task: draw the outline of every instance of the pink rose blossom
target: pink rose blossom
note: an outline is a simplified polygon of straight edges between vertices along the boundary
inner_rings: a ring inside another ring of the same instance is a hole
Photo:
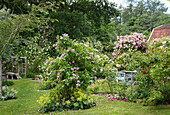
[[[74,52],[76,50],[73,49],[70,51]]]
[[[67,36],[69,35],[67,34],[61,34],[66,37]]]

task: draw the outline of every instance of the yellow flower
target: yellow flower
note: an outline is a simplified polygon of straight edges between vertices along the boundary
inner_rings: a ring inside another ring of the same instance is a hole
[[[91,103],[90,99],[89,101],[88,99],[88,103]]]
[[[60,103],[56,103],[56,106],[60,105],[58,104]]]
[[[77,98],[77,101],[81,100],[79,99],[81,98]]]
[[[51,100],[54,100],[54,97],[52,97]]]
[[[66,101],[66,102],[68,106],[71,102],[69,100]]]
[[[83,95],[83,99],[86,99],[87,95]]]
[[[81,101],[82,99],[80,96],[78,99],[77,97],[77,101]]]
[[[41,95],[40,100],[43,100],[43,97]]]

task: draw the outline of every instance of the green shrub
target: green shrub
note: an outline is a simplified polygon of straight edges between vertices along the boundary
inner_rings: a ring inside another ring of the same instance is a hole
[[[27,78],[35,78],[36,73],[34,73],[29,70],[27,73]]]
[[[96,103],[91,96],[86,94],[80,90],[70,94],[70,98],[69,100],[65,98],[66,97],[60,94],[59,96],[58,94],[60,91],[56,89],[56,90],[51,91],[49,95],[45,95],[40,97],[40,98],[41,99],[36,101],[41,104],[41,107],[40,111],[44,113],[47,112],[52,111],[59,112],[57,111],[69,110],[67,109],[72,110],[87,109],[92,107],[96,105]]]
[[[14,85],[14,82],[13,81],[3,80],[2,81],[2,86],[10,86]]]

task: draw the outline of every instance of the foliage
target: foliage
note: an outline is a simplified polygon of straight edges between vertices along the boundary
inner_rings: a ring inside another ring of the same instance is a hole
[[[57,21],[55,21],[51,24],[53,25],[53,30],[51,34],[51,40],[52,38],[55,43],[55,37],[58,35],[62,35],[64,33],[68,33],[72,39],[77,39],[78,41],[85,40],[84,38],[89,36],[93,33],[91,33],[92,29],[91,30],[91,25],[86,16],[82,12],[76,11],[68,12],[70,11],[61,11],[59,12],[51,12],[49,15],[50,18],[53,19],[57,19]]]
[[[80,90],[69,95],[72,97],[68,100],[63,96],[62,95],[58,95],[59,91],[56,90],[52,92],[51,91],[49,95],[45,95],[40,97],[40,98],[41,99],[36,101],[41,104],[41,108],[40,111],[44,113],[46,112],[53,111],[57,112],[60,111],[71,109],[76,110],[83,109],[87,109],[92,107],[97,104],[96,103],[90,95],[85,94]]]
[[[2,81],[2,86],[10,86],[14,85],[14,82],[13,81],[3,80]]]
[[[99,80],[96,79],[95,83],[90,84],[88,87],[88,92],[95,94],[102,93],[110,93],[111,92],[108,86],[107,80],[105,79],[97,79]]]
[[[15,96],[17,93],[17,91],[13,89],[9,90],[8,86],[3,86],[2,89],[2,97],[1,95],[0,100],[5,101],[3,100],[11,99],[15,98]]]

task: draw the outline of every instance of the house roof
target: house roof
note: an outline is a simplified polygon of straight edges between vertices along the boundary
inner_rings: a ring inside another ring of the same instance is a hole
[[[151,34],[150,35],[149,40],[148,38],[148,42],[155,38],[161,38],[166,36],[170,36],[170,24],[168,25],[162,25],[157,27],[153,29]]]
[[[153,29],[170,29],[170,24],[168,25],[162,25],[155,28]]]

